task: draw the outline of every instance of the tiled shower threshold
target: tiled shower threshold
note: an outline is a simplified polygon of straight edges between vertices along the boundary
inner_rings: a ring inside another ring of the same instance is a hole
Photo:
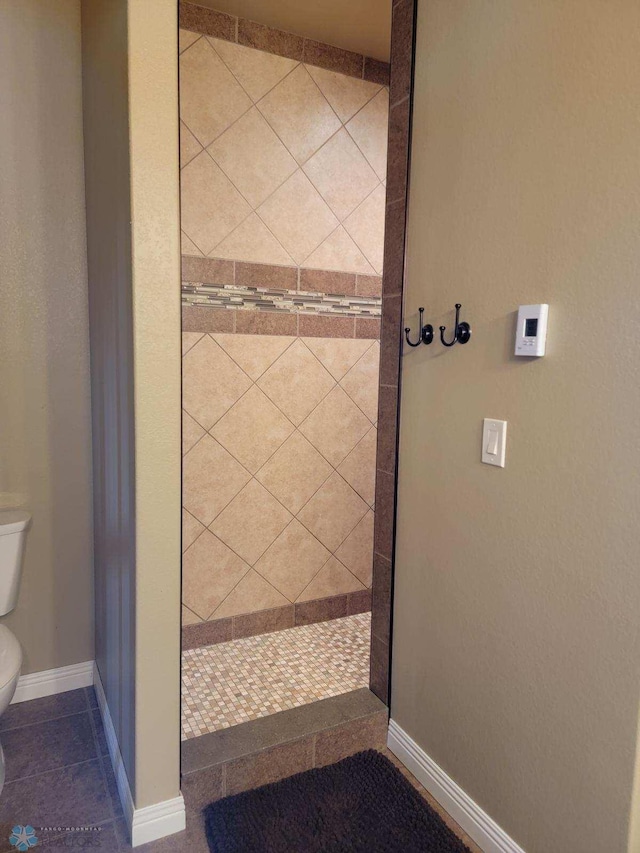
[[[237,640],[183,652],[182,740],[199,739],[203,736],[346,693],[368,687],[370,647],[370,612]]]

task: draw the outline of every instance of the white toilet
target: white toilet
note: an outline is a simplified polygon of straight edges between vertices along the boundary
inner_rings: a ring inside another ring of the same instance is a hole
[[[0,617],[14,609],[17,601],[26,533],[30,520],[30,514],[20,510],[0,510]],[[18,640],[6,626],[0,624],[0,716],[5,712],[15,693],[22,662],[22,651]],[[5,765],[4,754],[0,744],[0,793],[4,784],[5,774]]]

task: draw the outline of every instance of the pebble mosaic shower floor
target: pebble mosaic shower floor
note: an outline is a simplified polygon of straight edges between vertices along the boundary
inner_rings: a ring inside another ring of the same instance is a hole
[[[183,652],[182,739],[188,739],[367,686],[369,682],[370,631],[371,619],[369,612],[352,616],[190,650]]]

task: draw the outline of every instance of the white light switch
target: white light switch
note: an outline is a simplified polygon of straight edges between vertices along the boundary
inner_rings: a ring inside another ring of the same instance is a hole
[[[500,467],[505,467],[506,436],[507,426],[507,421],[485,418],[483,424],[482,453],[481,462]]]

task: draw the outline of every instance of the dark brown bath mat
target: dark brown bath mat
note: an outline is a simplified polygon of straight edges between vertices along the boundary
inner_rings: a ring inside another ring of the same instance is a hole
[[[208,806],[206,812],[207,835],[212,853],[469,853],[468,849],[451,831],[391,762],[380,753],[372,750],[356,754],[335,764],[301,773],[278,782],[223,799]]]

